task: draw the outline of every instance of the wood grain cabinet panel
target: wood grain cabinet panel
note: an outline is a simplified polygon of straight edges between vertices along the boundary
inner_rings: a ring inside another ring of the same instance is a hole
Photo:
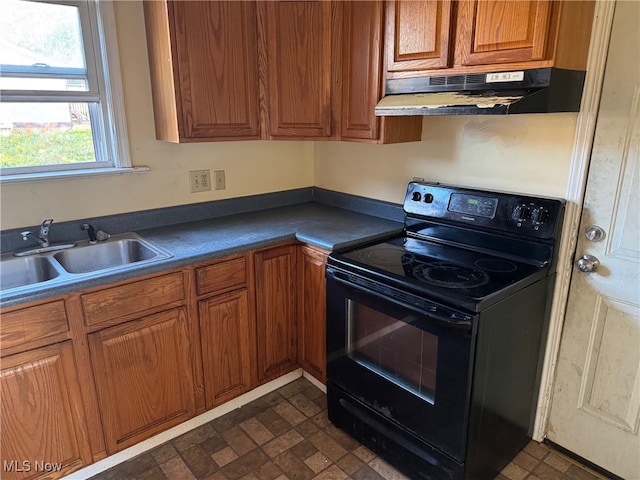
[[[387,72],[435,69],[445,68],[451,66],[450,49],[453,40],[452,23],[452,2],[448,0],[427,0],[423,1],[393,1],[387,3],[386,52]]]
[[[2,325],[0,329],[0,353],[10,348],[41,340],[45,340],[66,333],[69,329],[64,301],[59,300],[48,303],[2,313]]]
[[[260,2],[266,28],[266,62],[268,74],[269,133],[272,138],[285,138],[326,139],[332,135],[331,94],[332,62],[332,2],[320,1],[282,1]]]
[[[256,2],[250,1],[145,1],[144,6],[151,70],[157,138],[171,141],[203,141],[260,138],[258,70],[258,48]]]
[[[548,0],[534,1],[517,0],[513,1],[498,0],[492,1],[480,1],[475,0],[459,2],[457,43],[459,63],[463,65],[498,64],[536,61],[548,59],[548,39],[553,35],[550,31],[552,3]]]
[[[328,253],[306,246],[300,246],[298,250],[297,269],[298,343],[298,360],[302,368],[322,382],[326,382],[326,290],[325,267]]]
[[[196,275],[197,291],[198,295],[202,295],[215,292],[221,292],[235,287],[239,287],[245,285],[247,280],[247,270],[246,259],[243,255],[242,257],[221,261],[217,263],[196,269]]]
[[[2,478],[8,480],[46,478],[58,478],[92,462],[80,393],[80,389],[74,362],[73,350],[70,341],[7,357],[2,360],[2,370],[0,376],[0,421],[3,440],[0,444],[0,462],[2,466]],[[46,470],[46,465],[56,469],[51,473]]]
[[[380,119],[373,114],[374,109],[381,96],[382,16],[382,2],[372,1],[343,2],[343,27],[342,78],[341,135],[343,139],[378,139]]]
[[[203,365],[206,405],[207,409],[212,408],[233,398],[251,389],[251,350],[254,345],[252,331],[253,324],[249,316],[248,297],[246,289],[200,301],[198,305]]]
[[[114,453],[192,417],[195,413],[194,390],[191,371],[190,346],[186,312],[185,308],[177,308],[136,320],[89,335],[89,345],[98,393],[98,402],[104,426],[108,454]]]
[[[257,252],[254,257],[255,273],[256,319],[258,381],[265,382],[297,367],[295,282],[296,274],[296,248],[293,244],[269,249]]]
[[[183,301],[185,297],[184,283],[182,271],[169,274],[98,290],[81,296],[81,300],[87,325],[94,325],[115,320],[125,316],[143,312],[146,310]]]

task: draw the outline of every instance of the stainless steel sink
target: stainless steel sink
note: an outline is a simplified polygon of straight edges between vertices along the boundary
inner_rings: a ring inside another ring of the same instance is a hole
[[[53,256],[68,273],[79,274],[124,267],[135,264],[146,263],[168,258],[172,255],[160,249],[139,238],[129,234],[126,238],[118,237],[113,237],[105,242],[92,245],[88,244],[59,252]]]
[[[0,290],[5,290],[30,285],[47,281],[57,277],[61,274],[55,267],[49,258],[41,256],[21,257],[15,257],[10,254],[0,257]]]
[[[85,277],[88,278],[114,271],[121,271],[172,257],[171,253],[150,243],[133,232],[114,236],[107,240],[93,245],[86,240],[63,250],[36,252],[22,256],[7,254],[0,256],[0,292],[5,295],[10,291],[15,292],[30,288],[36,288],[41,284],[52,285]]]

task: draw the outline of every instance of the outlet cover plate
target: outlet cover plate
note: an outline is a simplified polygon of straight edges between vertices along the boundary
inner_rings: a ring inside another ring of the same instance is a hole
[[[190,186],[190,190],[192,193],[211,190],[211,183],[210,172],[209,168],[204,170],[197,170],[189,171]]]

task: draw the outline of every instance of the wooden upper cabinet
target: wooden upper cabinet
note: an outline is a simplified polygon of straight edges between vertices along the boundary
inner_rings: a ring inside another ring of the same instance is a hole
[[[396,1],[387,3],[386,34],[386,40],[387,50],[386,55],[387,71],[391,72],[445,68],[450,66],[450,45],[452,41],[452,0],[427,0],[425,1]]]
[[[443,0],[416,1],[388,0],[385,40],[385,78],[389,79],[422,76],[488,72],[552,67],[579,70],[585,70],[595,2],[575,0],[461,0],[457,1]]]
[[[268,130],[271,138],[328,139],[332,134],[331,80],[332,76],[332,2],[324,1],[281,1],[258,2],[263,16],[262,24],[266,34],[266,62],[268,74],[267,94],[269,110],[268,120],[269,124]]]
[[[382,96],[383,84],[383,67],[382,63],[383,49],[383,32],[384,2],[380,0],[372,1],[342,1],[341,64],[341,74],[340,78],[342,99],[339,101],[340,135],[341,140],[376,143],[395,143],[421,140],[422,117],[377,117],[374,113],[375,106]]]
[[[458,5],[458,25],[457,46],[458,60],[461,65],[478,65],[526,62],[548,59],[548,41],[550,36],[552,3],[546,0],[538,1],[517,0],[513,1],[498,0],[492,1],[472,1],[460,1]]]
[[[64,342],[3,358],[0,379],[0,411],[1,429],[4,441],[0,443],[0,461],[3,465],[2,478],[7,480],[45,478],[57,478],[88,464],[92,461],[77,375],[74,360],[73,349],[70,342]],[[50,475],[36,468],[36,462],[60,464],[60,470]],[[24,461],[30,462],[31,470],[24,469]]]
[[[144,8],[156,134],[157,139],[175,142],[194,142],[262,139],[345,140],[372,143],[393,143],[420,140],[422,122],[417,118],[376,118],[373,109],[383,94],[384,1],[304,1],[300,0],[236,1],[217,0],[201,1],[166,0],[144,0]],[[402,19],[416,19],[413,10],[420,11],[420,23],[409,25],[401,31],[401,57],[397,62],[412,70],[419,61],[423,68],[431,68],[449,58],[449,41],[442,40],[450,33],[451,1],[418,2],[398,2],[397,10]],[[422,27],[430,21],[433,38],[412,39],[413,29]],[[415,47],[428,50],[421,57],[410,49]]]
[[[99,406],[104,426],[108,454],[112,454],[190,418],[195,414],[194,390],[192,376],[191,356],[186,310],[182,308],[177,308],[102,330],[88,336],[91,358],[95,375]]]
[[[145,1],[144,5],[151,73],[157,138],[171,141],[189,141],[247,139],[260,139],[258,68],[258,41],[256,3],[252,1]]]
[[[375,106],[381,96],[382,2],[376,1],[343,2],[342,80],[341,125],[341,138],[376,140],[379,135],[380,118],[373,114]]]

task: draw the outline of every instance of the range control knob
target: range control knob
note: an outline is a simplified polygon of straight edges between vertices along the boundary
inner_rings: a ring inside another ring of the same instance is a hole
[[[412,195],[412,200],[415,201],[420,201],[422,197],[420,192],[414,191]]]
[[[532,214],[531,208],[528,207],[523,205],[521,205],[516,207],[512,215],[513,219],[520,222],[525,221],[530,219]]]
[[[424,203],[432,203],[434,199],[433,195],[429,193],[426,193],[424,196]]]
[[[533,222],[540,224],[544,223],[548,221],[550,217],[549,211],[541,207],[537,207],[539,208],[534,209],[532,214],[532,218]]]

